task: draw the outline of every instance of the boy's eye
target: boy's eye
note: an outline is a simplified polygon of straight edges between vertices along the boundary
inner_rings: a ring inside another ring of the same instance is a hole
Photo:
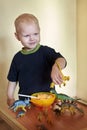
[[[23,35],[23,37],[29,37],[38,35],[40,33],[35,33],[31,35]]]
[[[33,34],[36,35],[38,35],[38,33]]]
[[[24,37],[29,37],[29,35],[24,35]]]

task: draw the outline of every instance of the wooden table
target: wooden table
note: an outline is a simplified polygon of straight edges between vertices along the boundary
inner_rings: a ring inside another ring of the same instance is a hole
[[[40,109],[39,109],[36,107],[32,106],[31,109],[28,110],[24,116],[17,118],[16,119],[16,115],[17,113],[12,112],[14,111],[9,110],[7,105],[5,103],[1,106],[0,107],[0,116],[4,121],[8,123],[11,128],[11,130],[86,130],[87,126],[87,106],[85,109],[85,106],[81,105],[81,106],[83,109],[85,113],[84,116],[81,116],[79,112],[78,112],[74,115],[73,116],[68,113],[61,116],[58,116],[58,118],[52,110],[50,110],[48,112],[49,118],[43,115],[41,120],[40,122],[37,118],[39,113],[40,113]],[[51,119],[51,122],[47,122],[50,121],[47,119]],[[41,127],[42,129],[39,128]]]

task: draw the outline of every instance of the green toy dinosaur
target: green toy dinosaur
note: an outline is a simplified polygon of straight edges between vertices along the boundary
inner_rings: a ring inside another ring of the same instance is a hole
[[[56,113],[58,115],[62,114],[60,113],[65,113],[67,109],[69,112],[70,110],[71,115],[72,114],[76,113],[76,110],[79,111],[83,116],[84,112],[81,108],[80,109],[77,105],[77,100],[79,100],[81,99],[73,98],[65,94],[59,93],[57,93],[55,89],[51,89],[51,91],[50,92],[55,94],[56,95],[56,99],[54,105],[53,104],[53,109]]]

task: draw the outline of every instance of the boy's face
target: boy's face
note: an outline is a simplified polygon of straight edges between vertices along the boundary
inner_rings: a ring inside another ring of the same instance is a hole
[[[19,33],[15,33],[16,37],[22,44],[26,50],[33,49],[37,46],[36,45],[40,42],[40,30],[38,26],[36,25],[38,24],[30,23],[32,24],[27,24],[23,23],[21,26],[19,31],[17,32]]]

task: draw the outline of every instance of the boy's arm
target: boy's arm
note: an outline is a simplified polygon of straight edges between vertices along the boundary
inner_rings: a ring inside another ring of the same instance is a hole
[[[10,82],[8,82],[7,91],[7,103],[9,106],[12,105],[15,100],[14,98],[14,94],[17,83],[15,82],[8,81]]]
[[[62,70],[63,69],[66,67],[67,63],[66,59],[64,58],[58,58],[57,60],[56,58],[55,64],[57,62]]]
[[[56,60],[53,66],[52,67],[51,76],[52,80],[55,84],[59,84],[59,85],[63,82],[62,75],[57,65],[58,64],[59,65],[61,69],[65,68],[67,63],[65,59],[66,58],[60,58],[56,59]]]

